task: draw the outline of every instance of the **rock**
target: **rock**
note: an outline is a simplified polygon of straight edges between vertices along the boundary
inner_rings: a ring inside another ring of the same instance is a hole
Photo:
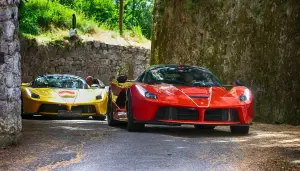
[[[5,80],[6,78],[6,84],[7,88],[9,88],[13,87],[14,84],[13,75],[12,73],[6,73]]]
[[[7,5],[7,1],[5,0],[0,0],[0,8],[2,6],[6,6]],[[2,9],[1,8],[1,10],[2,10]]]
[[[26,53],[22,52],[22,62],[21,64],[23,69],[22,78],[28,78],[28,75],[37,75],[45,73],[67,73],[85,77],[88,75],[98,76],[107,75],[107,76],[102,78],[108,80],[102,80],[108,82],[112,72],[115,76],[118,70],[119,71],[121,67],[127,65],[129,60],[132,65],[130,70],[134,75],[134,77],[138,76],[148,65],[147,60],[151,56],[145,56],[145,52],[150,51],[145,49],[133,48],[114,45],[109,45],[95,41],[87,42],[79,46],[74,47],[70,48],[72,49],[62,48],[58,51],[56,46],[40,46],[36,44],[30,43],[31,40],[27,40],[25,44],[32,44],[32,46],[28,46],[22,45],[22,47],[26,47]],[[125,72],[129,72],[129,68],[123,71]],[[45,51],[50,53],[41,53]],[[92,48],[88,47],[92,45]],[[48,66],[46,67],[40,67],[42,66]]]
[[[2,9],[0,6],[0,22],[3,21],[9,20],[10,19],[12,14],[12,10],[11,10],[8,8],[3,7],[5,8],[2,7]],[[0,3],[1,5],[1,1]]]
[[[22,124],[20,116],[21,109],[20,96],[20,87],[21,81],[20,66],[20,62],[21,58],[19,53],[20,47],[17,33],[19,32],[14,29],[18,28],[18,24],[16,20],[18,16],[18,10],[17,5],[19,2],[19,0],[0,0],[0,51],[4,53],[4,64],[0,64],[1,75],[0,80],[0,144],[0,148],[17,142],[20,136],[20,132],[22,128],[21,124]],[[34,66],[32,61],[28,66]],[[37,68],[33,68],[34,71]],[[27,73],[23,75],[27,75]]]
[[[99,48],[101,46],[100,42],[96,41],[95,40],[94,45],[95,48]]]
[[[5,23],[4,21],[3,34],[4,40],[8,41],[12,41],[14,37],[15,30],[15,26],[13,22],[11,21],[6,21]]]

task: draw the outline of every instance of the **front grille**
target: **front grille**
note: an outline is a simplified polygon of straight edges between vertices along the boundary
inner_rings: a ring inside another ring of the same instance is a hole
[[[58,113],[59,110],[65,110],[67,109],[66,106],[57,104],[42,104],[39,109],[39,112],[43,112],[54,113]]]
[[[209,109],[205,111],[204,121],[239,121],[239,118],[238,113],[236,109]]]
[[[187,108],[169,107],[160,107],[156,114],[155,120],[199,120],[199,114],[197,109],[193,108]]]
[[[91,105],[82,105],[78,106],[73,106],[71,110],[74,111],[78,111],[82,113],[96,113],[96,111],[95,106]]]

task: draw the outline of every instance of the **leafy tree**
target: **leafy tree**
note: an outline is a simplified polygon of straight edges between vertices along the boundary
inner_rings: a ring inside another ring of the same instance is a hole
[[[51,24],[52,24],[58,27],[68,27],[70,23],[68,21],[72,16],[71,12],[73,11],[82,16],[77,19],[87,17],[87,18],[106,26],[111,29],[117,30],[119,22],[119,0],[27,0],[29,1],[23,0],[22,5],[20,12],[21,21],[21,26],[24,31],[31,34],[38,34],[40,27],[45,28]],[[142,32],[137,34],[143,34],[145,37],[150,38],[152,33],[152,18],[153,0],[124,0],[124,15],[123,19],[125,29],[134,30],[140,32]],[[78,22],[78,26],[82,23],[81,26],[86,22]],[[83,31],[85,27],[86,26],[82,26]]]

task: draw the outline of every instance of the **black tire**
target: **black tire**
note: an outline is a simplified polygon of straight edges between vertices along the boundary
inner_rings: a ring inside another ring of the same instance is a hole
[[[29,114],[24,114],[23,103],[23,99],[21,94],[21,118],[24,119],[32,119],[35,117],[33,115]]]
[[[113,111],[112,100],[111,93],[109,93],[108,96],[107,111],[107,119],[108,125],[114,127],[114,126],[118,126],[119,125],[119,121],[113,119]]]
[[[197,129],[206,130],[211,130],[215,129],[216,126],[204,125],[195,125],[193,126]]]
[[[85,119],[89,119],[89,116],[83,116],[80,118]]]
[[[231,133],[238,134],[248,134],[249,132],[249,126],[230,126]]]
[[[23,119],[24,108],[23,110],[23,98],[21,94],[21,115]]]
[[[136,123],[134,119],[132,110],[131,95],[129,89],[127,92],[127,115],[128,121],[127,126],[127,130],[131,132],[137,132],[143,130],[145,126],[145,124],[137,123]]]
[[[21,115],[22,119],[33,119],[35,117],[33,115],[29,114],[24,114],[22,113]]]
[[[99,120],[104,121],[106,118],[106,116],[100,115],[96,115],[98,116],[93,116],[91,117],[95,120]]]

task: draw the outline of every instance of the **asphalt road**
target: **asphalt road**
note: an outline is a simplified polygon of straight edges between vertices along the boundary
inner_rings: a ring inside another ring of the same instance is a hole
[[[89,120],[46,120],[37,118],[34,120],[23,120],[23,137],[20,144],[6,149],[0,149],[0,170],[10,171],[11,170],[52,170],[56,171],[69,170],[95,171],[104,170],[139,170],[144,171],[149,170],[154,171],[163,170],[178,171],[220,170],[224,171],[229,170],[291,170],[293,171],[300,170],[300,127],[289,126],[285,125],[276,125],[254,124],[250,130],[250,134],[246,136],[240,136],[231,134],[228,127],[217,127],[214,131],[204,130],[197,130],[190,126],[175,127],[161,126],[147,126],[144,132],[135,133],[127,132],[124,125],[120,127],[114,128],[109,127],[106,122]]]

